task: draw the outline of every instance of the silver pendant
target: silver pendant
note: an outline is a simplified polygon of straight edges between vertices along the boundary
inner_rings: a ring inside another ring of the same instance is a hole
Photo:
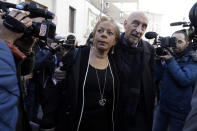
[[[101,106],[105,106],[106,102],[106,99],[101,98],[99,101],[99,105]]]

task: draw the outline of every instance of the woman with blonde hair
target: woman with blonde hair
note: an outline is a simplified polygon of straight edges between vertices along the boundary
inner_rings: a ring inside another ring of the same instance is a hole
[[[119,38],[119,29],[113,20],[105,17],[102,17],[95,27],[93,33],[93,46],[91,47],[88,46],[80,47],[68,53],[63,60],[63,70],[66,72],[65,79],[61,81],[58,85],[60,89],[59,94],[52,98],[57,107],[55,110],[57,114],[51,116],[51,126],[56,127],[56,131],[114,131],[115,121],[115,114],[117,102],[118,91],[119,85],[119,81],[117,73],[117,69],[112,50]],[[43,121],[46,119],[43,117]]]

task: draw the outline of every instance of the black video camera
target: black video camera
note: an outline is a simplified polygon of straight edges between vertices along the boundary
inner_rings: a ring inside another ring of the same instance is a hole
[[[76,37],[73,35],[68,35],[66,39],[64,38],[66,37],[56,36],[55,38],[55,42],[59,44],[60,44],[60,48],[62,48],[66,50],[69,50],[75,47],[75,45]]]
[[[56,25],[52,23],[53,22],[47,19],[52,19],[54,18],[54,14],[52,12],[42,9],[41,10],[35,2],[34,2],[18,4],[18,5],[6,2],[4,2],[0,1],[0,8],[1,12],[6,12],[6,14],[3,19],[4,19],[3,24],[9,29],[15,32],[24,33],[25,36],[33,36],[37,37],[42,40],[46,41],[49,40],[53,40],[55,36],[56,26]],[[25,27],[24,24],[19,21],[8,15],[7,15],[9,12],[9,8],[13,8],[25,11],[29,11],[30,12],[29,17],[32,18],[41,17],[45,19],[43,22],[33,22],[32,26],[28,28]]]
[[[171,52],[169,49],[171,46],[172,48],[176,47],[177,39],[174,37],[168,37],[170,36],[166,37],[162,37],[160,36],[155,32],[147,32],[145,35],[146,38],[149,39],[154,39],[153,45],[156,45],[157,46],[156,51],[155,50],[157,56],[161,56],[166,55],[166,54],[165,50],[169,50]]]

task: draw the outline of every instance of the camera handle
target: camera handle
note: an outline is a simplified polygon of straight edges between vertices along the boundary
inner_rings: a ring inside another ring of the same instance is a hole
[[[11,16],[10,15],[6,15],[4,20],[3,21],[3,25],[10,30],[17,33],[24,33],[27,28],[23,23],[17,20]]]
[[[153,44],[153,45],[157,45],[157,43],[158,43],[156,38],[155,37]]]

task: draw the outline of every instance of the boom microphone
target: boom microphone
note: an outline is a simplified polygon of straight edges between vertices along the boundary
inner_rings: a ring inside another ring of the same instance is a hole
[[[185,24],[185,22],[173,22],[175,23],[170,23],[170,26],[177,26]]]
[[[44,9],[40,9],[35,2],[29,2],[31,3],[27,3],[19,4],[23,7],[21,9],[25,11],[29,11],[31,14],[32,18],[37,17],[43,17],[47,19],[53,19],[54,18],[54,14],[53,13],[49,11]]]
[[[148,39],[152,39],[157,37],[159,35],[155,32],[147,32],[145,35],[146,38]]]
[[[11,4],[13,3],[4,2],[0,1],[0,9],[1,9],[7,12],[9,10],[6,8],[15,8],[21,10],[22,8],[22,6],[21,5]]]
[[[18,4],[18,5],[6,2],[4,2],[0,1],[0,9],[1,9],[7,12],[9,11],[8,8],[13,8],[21,10],[28,11],[30,12],[30,16],[31,18],[38,17],[43,17],[47,19],[53,19],[55,15],[51,12],[47,10],[43,9],[40,9],[35,2],[26,3]]]

